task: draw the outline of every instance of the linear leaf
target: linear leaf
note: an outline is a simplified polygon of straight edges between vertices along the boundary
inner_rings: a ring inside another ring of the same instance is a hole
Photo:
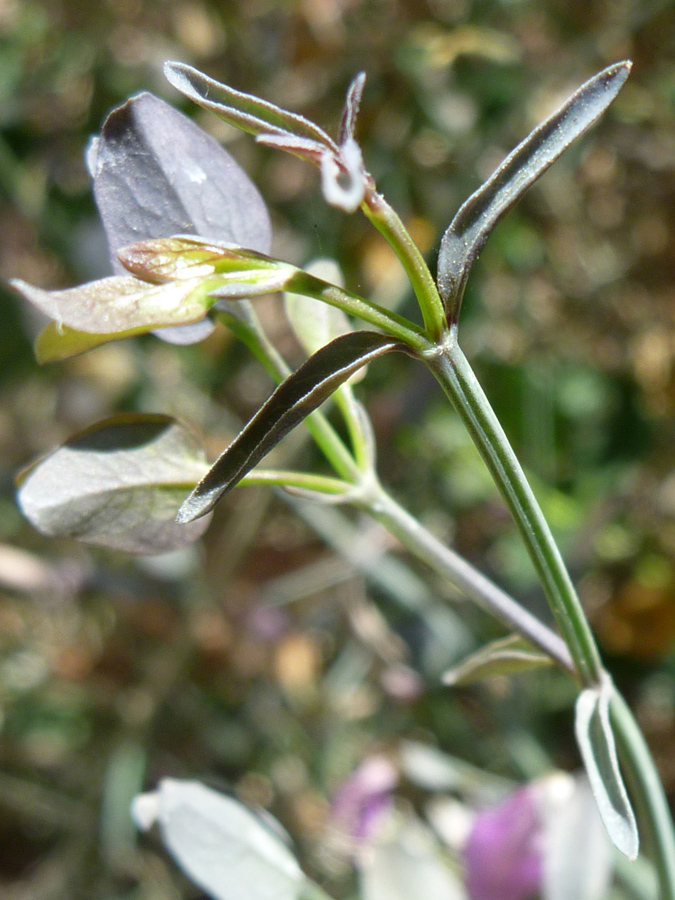
[[[18,495],[19,504],[26,516],[37,529],[49,535],[71,537],[90,543],[128,552],[154,554],[178,548],[195,540],[205,530],[208,520],[183,528],[175,522],[176,513],[186,493],[203,475],[207,468],[206,458],[191,433],[169,416],[159,415],[123,414],[101,422],[74,437],[34,465],[21,476]]]
[[[577,740],[591,786],[605,827],[610,838],[619,851],[632,860],[638,857],[639,839],[635,817],[620,773],[615,742],[609,716],[609,704],[612,683],[608,682],[600,688],[588,688],[581,692],[576,703],[575,730]]]
[[[624,61],[607,68],[584,84],[561,108],[531,133],[504,161],[484,185],[464,203],[443,236],[438,261],[438,285],[441,296],[452,321],[457,320],[465,285],[471,266],[481,251],[491,231],[503,215],[512,207],[531,184],[561,155],[563,151],[599,117],[614,99],[630,73],[631,63]]]
[[[394,350],[411,353],[409,348],[400,341],[374,332],[358,331],[337,338],[314,354],[276,389],[268,400],[216,462],[181,507],[178,517],[180,523],[190,522],[210,511],[220,497],[232,488],[251,469],[292,429],[311,413],[357,370],[374,359]]]
[[[471,655],[454,668],[444,673],[442,680],[444,684],[453,685],[473,683],[497,675],[509,675],[552,664],[552,659],[535,648],[517,634],[493,641]]]
[[[189,99],[201,106],[214,112],[234,126],[253,134],[275,134],[302,137],[337,152],[337,146],[324,131],[306,118],[282,109],[273,104],[220,83],[188,65],[177,62],[166,62],[164,68],[165,76],[172,86]]]

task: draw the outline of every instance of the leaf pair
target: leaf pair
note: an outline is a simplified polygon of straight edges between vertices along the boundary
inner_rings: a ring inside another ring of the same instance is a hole
[[[354,138],[356,120],[365,83],[365,74],[361,73],[354,79],[349,87],[341,119],[337,143],[322,129],[304,117],[282,109],[258,98],[235,90],[182,63],[167,62],[164,69],[166,77],[175,88],[197,104],[214,112],[230,124],[256,136],[258,142],[290,153],[318,165],[321,169],[323,194],[328,203],[349,212],[354,212],[362,202],[369,181],[364,169],[361,151]]]
[[[180,284],[146,284],[146,273],[136,267],[137,279],[128,275],[118,256],[121,252],[125,264],[132,261],[125,249],[140,242],[191,234],[222,246],[238,245],[266,255],[271,246],[271,225],[265,204],[251,180],[221,146],[186,117],[152,94],[142,93],[109,114],[100,136],[92,142],[87,156],[96,202],[106,231],[113,268],[118,276],[68,291],[48,292],[17,281],[13,285],[29,300],[54,320],[38,338],[36,349],[40,362],[66,358],[109,340],[124,337],[167,326],[181,326],[161,331],[161,336],[176,342],[190,342],[205,337],[213,327],[206,316],[215,299],[208,296],[209,284],[203,284],[204,272],[186,263]],[[160,282],[164,279],[149,276],[148,281]],[[177,274],[174,260],[173,279]]]
[[[495,225],[523,194],[563,152],[578,137],[600,116],[614,99],[630,74],[631,62],[624,61],[607,68],[584,84],[560,109],[531,133],[516,149],[512,151],[484,185],[463,204],[443,236],[438,261],[438,288],[451,324],[457,323],[464,291],[470,270]]]

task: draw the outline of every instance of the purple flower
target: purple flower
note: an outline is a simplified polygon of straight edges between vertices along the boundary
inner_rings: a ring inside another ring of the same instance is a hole
[[[539,895],[543,878],[543,845],[542,822],[536,787],[526,786],[516,791],[501,803],[477,813],[464,849],[466,886],[471,900],[528,900]]]
[[[398,781],[399,776],[396,767],[384,756],[374,756],[367,759],[339,788],[333,800],[331,818],[334,825],[349,841],[352,846],[359,847],[373,838],[379,824],[392,808],[391,794]]]

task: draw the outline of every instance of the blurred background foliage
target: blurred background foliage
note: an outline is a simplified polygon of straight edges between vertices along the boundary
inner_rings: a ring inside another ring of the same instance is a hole
[[[361,69],[369,76],[358,129],[368,167],[433,263],[440,235],[461,202],[525,134],[588,76],[622,57],[636,61],[629,83],[601,123],[562,158],[495,231],[469,284],[460,335],[532,479],[574,574],[611,669],[637,711],[670,792],[675,793],[675,179],[675,9],[665,0],[129,0],[0,0],[0,275],[61,288],[107,273],[106,251],[90,192],[82,151],[110,108],[143,89],[186,107],[160,73],[164,59],[185,60],[217,78],[335,127],[348,81]],[[338,896],[349,892],[349,874],[322,852],[331,794],[359,762],[372,751],[394,752],[402,737],[416,737],[497,774],[520,779],[579,764],[570,731],[571,685],[555,674],[451,692],[438,686],[438,674],[463,651],[498,633],[491,623],[421,571],[377,527],[334,510],[294,508],[265,490],[243,488],[222,504],[204,541],[188,552],[153,560],[133,559],[39,536],[15,507],[13,481],[17,470],[76,430],[118,409],[173,412],[204,432],[214,455],[271,390],[265,375],[221,328],[202,345],[175,349],[152,338],[120,343],[41,371],[31,354],[38,322],[3,285],[0,313],[0,886],[4,898],[175,898],[194,895],[147,840],[139,847],[128,819],[128,798],[162,776],[203,777],[275,812],[294,836],[306,866]],[[383,481],[431,528],[535,610],[543,606],[536,579],[486,472],[434,383],[408,361],[386,361],[373,367],[360,390],[376,425]],[[337,257],[352,288],[415,315],[408,287],[395,259],[362,218],[324,207],[314,171],[294,158],[270,153],[206,113],[189,111],[241,161],[271,205],[277,254],[301,265],[318,255]],[[290,360],[300,359],[275,299],[259,303],[266,325]],[[298,435],[283,444],[286,463],[307,464],[311,451]]]

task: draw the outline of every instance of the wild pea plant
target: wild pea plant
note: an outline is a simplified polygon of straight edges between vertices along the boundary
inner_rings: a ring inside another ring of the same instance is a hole
[[[236,485],[260,483],[282,487],[323,503],[349,503],[380,522],[414,554],[504,624],[510,636],[480,650],[447,676],[448,682],[553,663],[567,672],[579,686],[574,732],[606,833],[618,850],[632,861],[638,856],[638,827],[623,777],[624,773],[660,883],[660,897],[675,899],[675,835],[665,796],[646,743],[606,670],[574,587],[539,506],[505,434],[459,345],[459,322],[462,298],[470,270],[493,228],[534,181],[605,111],[628,77],[631,63],[621,62],[594,76],[507,157],[489,180],[464,203],[443,235],[435,280],[419,250],[368,172],[354,131],[366,76],[360,74],[349,87],[336,139],[307,119],[218,83],[184,64],[167,63],[166,74],[173,87],[226,121],[254,135],[257,142],[295,155],[319,167],[324,200],[348,214],[361,210],[396,252],[411,281],[423,317],[421,326],[321,277],[321,270],[304,271],[269,256],[272,235],[267,210],[255,187],[224,150],[188,119],[151,94],[141,94],[111,113],[88,153],[88,163],[116,274],[70,290],[46,291],[16,280],[14,287],[52,320],[36,339],[39,362],[62,360],[111,341],[155,330],[166,341],[189,342],[201,339],[220,321],[241,338],[279,385],[268,400],[219,458],[210,465],[192,433],[168,415],[121,415],[98,423],[68,441],[20,476],[19,502],[26,516],[41,531],[135,553],[158,553],[182,546],[202,535],[214,504]],[[392,352],[403,352],[431,371],[465,425],[510,510],[534,564],[560,632],[553,631],[426,530],[394,500],[378,480],[372,429],[367,413],[354,396],[353,383],[364,366]],[[215,898],[237,897],[244,884],[248,893],[292,898],[318,892],[302,874],[288,848],[237,803],[192,783],[164,782],[157,793],[140,797],[134,812],[141,825],[160,821],[167,844],[188,873]],[[293,373],[267,338],[250,301],[253,296],[283,291],[289,320],[309,359]],[[303,422],[334,471],[334,476],[260,468],[259,464],[285,434]],[[332,396],[349,435],[345,441],[317,408]],[[543,891],[547,897],[575,895],[560,889]],[[354,331],[348,316],[359,320],[369,328]]]

